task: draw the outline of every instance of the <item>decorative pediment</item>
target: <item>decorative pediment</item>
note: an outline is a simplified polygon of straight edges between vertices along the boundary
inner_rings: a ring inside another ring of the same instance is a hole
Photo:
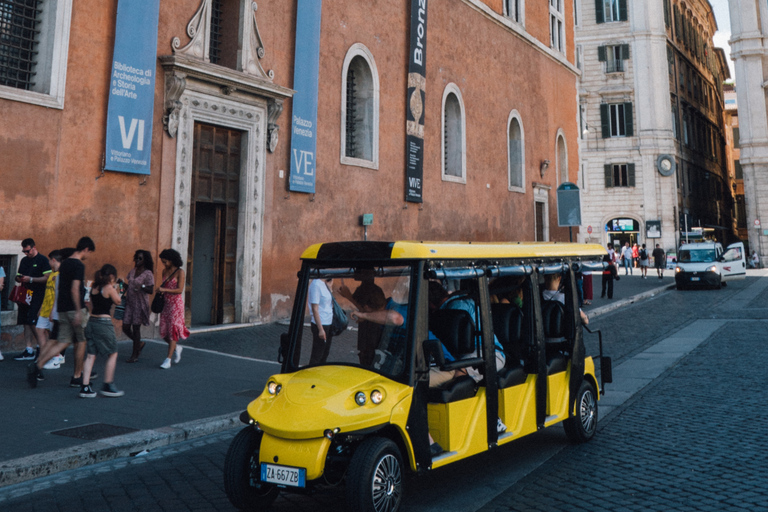
[[[265,71],[262,66],[260,60],[265,56],[266,52],[260,33],[256,17],[258,6],[256,2],[249,0],[241,0],[239,20],[240,29],[239,31],[237,70],[245,74],[271,81],[274,77],[274,70]],[[204,62],[210,62],[210,38],[213,0],[202,0],[198,8],[187,25],[186,31],[190,41],[183,47],[179,37],[174,37],[171,42],[172,52],[176,55],[200,60]]]

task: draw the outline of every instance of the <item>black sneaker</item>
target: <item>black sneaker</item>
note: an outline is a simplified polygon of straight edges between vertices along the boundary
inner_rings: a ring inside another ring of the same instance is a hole
[[[93,398],[97,396],[97,394],[92,388],[89,383],[89,385],[81,385],[80,388],[79,396],[82,398]]]
[[[92,372],[90,376],[90,379],[91,381],[96,380],[99,376],[100,375],[96,372]]]
[[[78,378],[72,377],[70,381],[70,387],[81,387],[83,383],[83,381],[82,376]]]
[[[31,361],[36,359],[35,351],[28,347],[23,351],[23,352],[14,357],[14,361]]]
[[[41,347],[37,346],[34,353],[34,360],[35,362],[38,360],[40,353],[40,348]]]
[[[31,388],[36,388],[38,380],[37,379],[38,367],[37,369],[36,363],[32,362],[27,365],[27,382]]]
[[[44,381],[45,379],[42,369],[37,369],[36,376],[36,380],[39,381]],[[37,364],[36,362],[35,365]]]
[[[115,387],[114,383],[104,383],[100,392],[103,396],[110,397],[120,397],[124,395],[124,391],[119,390]]]

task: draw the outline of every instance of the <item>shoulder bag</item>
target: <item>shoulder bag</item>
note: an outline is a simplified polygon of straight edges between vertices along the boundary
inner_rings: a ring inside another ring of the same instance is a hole
[[[150,308],[152,313],[160,314],[164,308],[164,294],[158,291],[155,295],[151,304]],[[172,274],[165,279],[159,288],[164,287],[167,283],[178,271],[177,268]]]
[[[330,330],[332,336],[336,336],[344,332],[348,325],[348,318],[345,312],[341,307],[332,295],[333,318]]]
[[[15,285],[10,294],[9,297],[10,300],[18,304],[27,306],[31,304],[31,298],[32,292],[22,283],[20,283]]]

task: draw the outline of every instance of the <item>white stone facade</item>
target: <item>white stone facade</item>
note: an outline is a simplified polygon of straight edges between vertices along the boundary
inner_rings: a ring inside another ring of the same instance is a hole
[[[681,213],[686,213],[690,201],[685,190],[684,167],[688,160],[696,161],[696,169],[723,176],[717,164],[699,156],[690,156],[687,146],[675,137],[682,127],[682,115],[674,121],[673,108],[677,72],[674,64],[670,67],[668,56],[675,54],[673,6],[680,6],[678,1],[651,0],[641,1],[582,0],[575,38],[582,67],[579,95],[582,137],[579,142],[581,159],[579,185],[582,191],[582,224],[578,240],[605,243],[623,241],[645,243],[652,248],[657,242],[667,251],[674,250],[678,243]],[[698,97],[702,106],[691,100],[691,111],[702,119],[708,134],[722,139],[722,95],[714,95],[720,107],[704,110],[703,91]],[[696,27],[710,50],[715,29],[711,8],[706,0],[685,3],[702,24]],[[709,84],[700,86],[701,90],[717,90],[711,73],[686,51],[678,51],[676,60],[683,59]],[[613,131],[615,123],[610,123],[608,137],[603,126],[607,109],[609,123],[617,119],[613,111],[621,104],[630,106],[631,120],[623,130]],[[617,218],[636,220],[637,232],[614,235],[606,229],[606,223]],[[599,2],[607,9],[613,3],[620,4],[627,14],[617,21],[600,21]],[[648,221],[661,222],[661,238],[645,239]],[[666,177],[658,170],[659,158],[666,155],[673,159],[672,169]],[[606,166],[618,165],[618,181],[607,176]],[[626,182],[623,173],[625,163],[628,169]],[[712,143],[712,153],[717,152],[717,144]],[[665,21],[665,8],[670,15]]]
[[[749,241],[750,249],[757,251],[761,261],[768,253],[768,237],[765,233],[768,228],[768,117],[765,88],[768,84],[766,77],[768,70],[768,49],[764,42],[768,34],[768,4],[762,1],[750,0],[729,0],[732,38],[729,42],[731,47],[731,57],[735,63],[736,90],[738,101],[738,116],[740,132],[740,160],[744,176],[744,190]],[[759,221],[760,225],[756,228],[755,221]]]

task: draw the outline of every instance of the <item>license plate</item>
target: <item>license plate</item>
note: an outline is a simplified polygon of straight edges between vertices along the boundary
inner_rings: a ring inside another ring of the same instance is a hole
[[[700,277],[691,277],[691,281],[700,281]]]
[[[263,463],[261,465],[261,482],[272,483],[280,485],[305,488],[306,473],[306,469]]]

